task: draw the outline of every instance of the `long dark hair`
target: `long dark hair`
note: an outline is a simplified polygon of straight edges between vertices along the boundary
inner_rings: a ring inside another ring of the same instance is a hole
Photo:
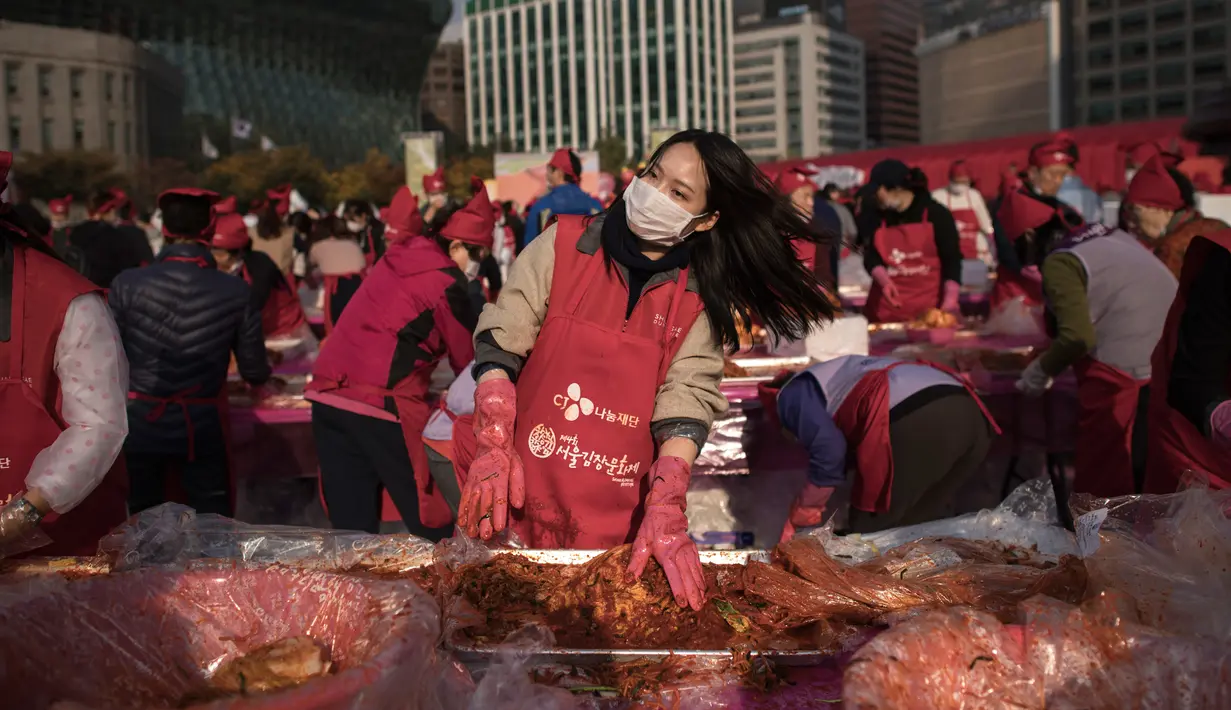
[[[721,213],[713,230],[691,234],[687,240],[691,249],[690,263],[716,339],[726,347],[735,350],[739,345],[737,319],[749,326],[755,317],[777,338],[796,340],[806,337],[815,323],[833,320],[836,308],[815,276],[798,258],[789,240],[797,239],[818,244],[817,258],[826,258],[837,235],[813,229],[792,204],[788,196],[781,195],[768,178],[732,140],[723,134],[696,129],[678,132],[658,147],[647,163],[647,170],[657,164],[668,149],[682,143],[692,144],[700,153],[707,177],[707,209]],[[611,210],[625,210],[623,198],[613,203]]]
[[[265,206],[260,214],[257,229],[257,233],[260,238],[266,240],[270,240],[277,239],[282,233],[284,222],[282,217],[278,214],[275,203],[271,202]]]

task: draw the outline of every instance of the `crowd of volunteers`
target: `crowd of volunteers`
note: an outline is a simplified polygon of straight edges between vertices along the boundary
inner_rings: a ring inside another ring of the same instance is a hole
[[[952,163],[947,184],[931,190],[922,171],[894,158],[876,163],[859,186],[818,185],[816,171],[798,167],[767,176],[728,136],[687,129],[669,138],[621,182],[608,208],[583,190],[580,156],[562,148],[545,165],[547,191],[526,208],[493,200],[481,179],[451,193],[442,170],[424,177],[419,191],[402,186],[384,208],[349,199],[333,213],[308,207],[290,184],[274,187],[245,214],[235,198],[188,186],[164,191],[144,219],[120,189],[85,196],[85,221],[73,221],[73,196],[0,208],[0,556],[19,550],[37,529],[53,541],[38,554],[85,554],[128,515],[174,499],[205,513],[234,514],[236,468],[229,448],[228,376],[261,393],[284,387],[276,366],[290,358],[305,359],[322,500],[332,527],[379,533],[387,501],[410,532],[434,540],[458,533],[487,540],[510,534],[532,548],[602,549],[631,542],[633,576],[655,558],[665,570],[678,603],[700,609],[706,586],[686,512],[692,470],[728,400],[721,389],[725,362],[750,326],[763,327],[775,342],[799,341],[839,316],[838,262],[857,254],[870,281],[862,313],[872,325],[916,322],[931,313],[962,314],[964,274],[973,268],[991,279],[990,308],[1034,308],[1046,323],[1046,341],[1015,383],[1023,397],[1044,397],[1072,369],[1078,405],[1072,489],[1101,496],[1173,491],[1192,481],[1225,488],[1231,480],[1231,228],[1199,212],[1197,191],[1165,150],[1142,153],[1112,224],[1099,197],[1078,177],[1079,145],[1065,132],[1038,143],[991,197],[979,193],[965,160]],[[822,524],[850,494],[844,529],[869,532],[937,519],[986,458],[1001,430],[968,377],[933,362],[850,354],[760,383],[767,419],[807,452],[807,477],[788,512],[785,534]],[[1227,145],[1228,115],[1195,116],[1190,129],[1209,145]],[[318,293],[323,327],[314,333],[300,291]],[[456,378],[444,393],[431,385],[442,360]],[[0,184],[13,157],[0,152]]]

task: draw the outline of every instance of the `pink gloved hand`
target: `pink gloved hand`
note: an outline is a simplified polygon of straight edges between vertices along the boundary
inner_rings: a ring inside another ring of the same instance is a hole
[[[808,483],[792,504],[780,541],[785,542],[794,537],[797,528],[805,528],[816,527],[822,524],[827,504],[835,489],[830,486],[818,486]]]
[[[652,554],[663,567],[676,601],[681,607],[688,606],[699,612],[704,602],[706,586],[696,545],[687,534],[686,493],[690,477],[690,466],[683,458],[667,456],[658,459],[650,469],[651,486],[645,505],[645,515],[633,545],[633,550],[628,572],[639,580]]]
[[[947,312],[954,313],[960,312],[960,303],[959,299],[960,293],[960,284],[956,282],[946,280],[943,284],[943,292],[940,309]]]
[[[1042,275],[1038,266],[1032,266],[1028,266],[1021,269],[1020,274],[1023,278],[1035,283],[1041,283],[1042,279]]]
[[[514,438],[516,411],[516,391],[513,382],[503,378],[494,378],[478,383],[475,395],[475,410],[476,456],[470,467],[459,506],[458,527],[471,537],[481,537],[486,540],[507,528],[509,504],[518,509],[523,508],[525,496],[524,467],[515,449]]]
[[[1231,449],[1231,401],[1223,401],[1212,411],[1210,418],[1210,440],[1223,449]]]
[[[875,283],[881,287],[882,293],[886,301],[890,306],[897,307],[901,305],[899,292],[884,266],[877,266],[872,271],[870,275]]]

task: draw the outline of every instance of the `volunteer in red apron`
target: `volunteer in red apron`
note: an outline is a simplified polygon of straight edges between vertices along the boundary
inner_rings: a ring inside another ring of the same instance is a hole
[[[162,230],[167,242],[154,265],[127,271],[116,278],[109,300],[131,368],[127,408],[130,433],[124,449],[131,481],[129,503],[135,513],[177,497],[201,513],[233,514],[232,469],[228,460],[226,381],[232,352],[240,375],[252,386],[262,386],[271,378],[258,313],[251,308],[248,285],[217,270],[208,242],[216,230],[211,206],[218,196],[192,187],[165,191],[157,201],[163,216]]]
[[[364,274],[369,267],[368,256],[358,242],[359,237],[352,225],[338,217],[327,215],[316,222],[313,227],[308,246],[308,262],[312,272],[321,276],[324,289],[324,323],[326,335],[331,334],[346,306],[360,287]]]
[[[868,186],[875,190],[875,204],[864,204],[857,220],[865,267],[873,279],[864,313],[871,323],[904,322],[918,319],[925,311],[937,307],[956,314],[960,309],[961,250],[957,229],[950,211],[932,199],[926,188],[914,187],[909,166],[897,160],[884,160],[874,166],[870,174]]]
[[[791,507],[783,537],[790,538],[796,528],[818,527],[833,491],[844,484],[849,461],[855,469],[849,524],[851,532],[866,533],[943,518],[958,488],[982,465],[998,427],[968,381],[934,364],[852,354],[812,366],[783,384],[779,381],[762,387],[763,400],[781,423],[809,453],[808,482]]]
[[[785,240],[794,235],[819,241],[798,211],[761,176],[755,164],[725,135],[689,129],[665,141],[611,209],[597,218],[563,215],[523,250],[497,303],[484,308],[476,336],[475,458],[466,477],[458,524],[468,535],[488,539],[509,527],[530,547],[602,549],[633,542],[630,571],[639,577],[652,555],[663,565],[677,601],[700,609],[705,589],[696,547],[688,536],[684,502],[694,460],[706,440],[713,417],[728,406],[719,389],[724,346],[738,347],[736,312],[745,324],[755,317],[779,338],[798,339],[834,313],[828,297]]]
[[[434,236],[447,221],[449,217],[457,208],[448,194],[443,166],[433,173],[423,177],[422,184],[425,200],[421,215],[424,224],[423,228],[427,236]]]
[[[212,254],[219,270],[240,277],[250,286],[251,300],[254,310],[262,315],[264,338],[294,337],[303,333],[308,326],[302,306],[297,295],[292,290],[286,278],[267,254],[254,250],[247,226],[240,215],[232,213],[218,217],[216,227],[210,243]]]
[[[37,548],[34,538],[40,532],[51,538],[51,543],[38,549],[38,555],[95,555],[99,539],[126,519],[127,480],[122,459],[117,458],[128,429],[123,405],[128,376],[127,363],[112,319],[98,289],[58,260],[52,251],[20,223],[7,203],[0,202],[0,353],[0,408],[5,422],[0,427],[0,558]],[[4,191],[13,155],[0,151],[0,194]]]
[[[1186,250],[1177,296],[1172,304],[1161,339],[1152,357],[1154,390],[1149,409],[1150,442],[1145,488],[1146,493],[1172,493],[1183,484],[1197,482],[1220,490],[1231,486],[1231,376],[1231,260],[1231,230],[1209,231],[1193,239]],[[1185,127],[1185,138],[1202,143],[1207,153],[1217,149],[1225,155],[1231,143],[1231,90],[1224,89],[1219,99],[1199,105]]]
[[[410,533],[437,540],[447,536],[452,516],[441,491],[433,481],[421,436],[431,411],[426,399],[432,373],[446,354],[455,374],[473,359],[472,335],[475,319],[466,296],[466,278],[433,239],[423,236],[424,227],[414,195],[402,186],[387,211],[387,232],[391,242],[384,256],[372,268],[317,358],[307,396],[313,403],[313,430],[319,460],[322,491],[333,528],[379,532],[382,510],[382,490],[388,494]],[[484,188],[451,219],[445,230],[466,228],[490,238],[492,230],[491,204]]]
[[[998,262],[996,280],[990,299],[990,308],[994,313],[1001,305],[1021,296],[1029,307],[1043,304],[1040,267],[1051,246],[1036,240],[1022,240],[1019,235],[1005,234],[1003,230],[995,237]],[[1037,145],[1031,150],[1026,175],[1027,181],[1023,186],[1003,193],[997,217],[1011,193],[1022,191],[1074,214],[1071,223],[1079,225],[1082,221],[1075,211],[1062,204],[1056,197],[1065,177],[1072,169],[1073,157],[1063,144],[1051,142]]]
[[[1191,181],[1174,167],[1175,157],[1159,154],[1147,160],[1134,175],[1120,209],[1130,227],[1126,230],[1134,233],[1179,279],[1189,243],[1196,237],[1227,229],[1228,225],[1223,220],[1205,217],[1197,207],[1195,190]]]
[[[989,244],[992,240],[994,232],[989,212],[982,196],[972,185],[972,176],[965,160],[957,160],[949,168],[949,185],[936,190],[932,194],[933,199],[942,204],[951,212],[958,230],[962,255],[963,259],[971,260],[978,259],[989,263],[993,261]]]
[[[782,171],[774,180],[774,184],[781,194],[787,197],[807,220],[812,220],[814,209],[814,197],[817,187],[811,178],[817,172],[804,166]],[[803,240],[798,240],[791,242],[798,257],[811,271],[815,266],[816,244]]]
[[[1167,312],[1177,289],[1176,278],[1129,234],[1116,228],[1094,223],[1074,232],[1043,260],[1042,283],[1055,336],[1048,349],[1026,368],[1016,386],[1027,395],[1038,396],[1051,386],[1053,378],[1072,365],[1078,380],[1078,421],[1076,434],[1073,491],[1103,497],[1127,495],[1141,491],[1145,469],[1147,432],[1145,418],[1150,395],[1151,355],[1162,333]]]
[[[364,256],[365,266],[369,268],[383,255],[385,247],[384,226],[376,217],[371,204],[365,201],[352,199],[344,202],[343,213],[344,224],[354,240],[360,247]]]
[[[67,229],[69,225],[69,216],[74,196],[70,194],[58,199],[52,199],[48,201],[48,207],[50,215],[50,219],[53,231]]]

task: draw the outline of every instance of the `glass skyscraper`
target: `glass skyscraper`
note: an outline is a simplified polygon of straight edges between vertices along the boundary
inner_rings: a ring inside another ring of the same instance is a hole
[[[734,121],[733,82],[730,47],[733,28],[732,0],[467,0],[464,36],[466,55],[467,138],[471,144],[525,152],[545,152],[563,146],[586,150],[604,136],[617,135],[625,139],[630,156],[650,148],[650,133],[659,128],[701,128],[729,132]]]
[[[0,3],[0,19],[84,29],[125,36],[169,60],[183,72],[186,125],[222,143],[229,139],[232,118],[252,123],[254,140],[266,135],[278,145],[307,144],[330,164],[361,159],[369,146],[395,150],[401,132],[420,129],[419,92],[427,62],[451,13],[451,0],[356,0],[342,4],[321,0],[181,0],[5,0]],[[199,136],[186,135],[185,145],[199,144]]]

